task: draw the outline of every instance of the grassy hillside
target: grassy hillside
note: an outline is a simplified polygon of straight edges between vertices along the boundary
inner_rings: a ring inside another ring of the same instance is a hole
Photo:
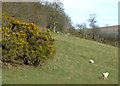
[[[9,69],[5,68],[4,67],[2,71],[3,73],[3,84],[46,84],[89,84],[97,84],[101,83],[103,84],[107,83],[112,84],[118,83],[118,49],[115,47],[107,45],[92,41],[79,38],[71,36],[66,37],[64,34],[55,34],[54,32],[53,37],[55,38],[56,50],[57,50],[56,55],[54,58],[49,60],[47,64],[46,64],[40,68],[28,67],[22,66],[18,68],[9,67]],[[105,80],[101,78],[103,72],[106,72],[107,70],[110,74],[109,78]],[[91,58],[95,60],[95,64],[90,64],[89,61]]]

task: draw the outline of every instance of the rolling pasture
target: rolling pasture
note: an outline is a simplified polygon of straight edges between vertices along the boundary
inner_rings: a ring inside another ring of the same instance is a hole
[[[56,54],[54,57],[54,58],[48,60],[48,63],[43,65],[43,66],[35,68],[36,67],[23,66],[15,67],[3,68],[2,70],[2,74],[3,84],[117,84],[118,82],[118,49],[119,48],[108,45],[97,42],[71,36],[71,35],[66,37],[65,34],[59,33],[60,34],[54,33],[52,33],[53,37],[55,38],[55,42]],[[109,78],[104,80],[102,77],[102,73],[106,71],[110,73]],[[92,59],[96,62],[94,64],[90,64],[88,60]]]

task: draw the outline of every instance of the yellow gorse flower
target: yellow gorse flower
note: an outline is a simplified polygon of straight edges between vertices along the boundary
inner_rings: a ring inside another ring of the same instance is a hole
[[[22,28],[25,28],[25,26],[22,26]]]
[[[48,47],[53,48],[53,46],[52,45],[48,45]]]
[[[8,33],[7,36],[10,36]]]
[[[33,32],[33,30],[30,31]]]
[[[20,33],[23,33],[23,31],[20,31]]]
[[[15,19],[14,24],[19,24],[20,23],[17,19],[16,21]]]
[[[51,30],[47,29],[48,32]]]
[[[8,29],[6,26],[5,29]]]
[[[11,21],[14,21],[16,19],[12,18]]]
[[[1,30],[2,30],[1,26],[0,29]]]
[[[2,30],[4,30],[4,27],[2,27]]]
[[[25,34],[20,34],[23,36],[25,36]]]
[[[29,29],[30,29],[30,27],[26,27]]]
[[[13,35],[15,35],[14,31],[12,34]]]
[[[31,23],[29,24],[32,26],[35,24]]]
[[[29,23],[26,23],[26,25],[29,25]]]
[[[34,26],[34,30],[37,30],[36,26],[35,28]]]
[[[37,32],[37,35],[39,35],[39,32]]]
[[[16,32],[16,35],[20,35],[19,31],[17,34]]]
[[[27,25],[25,23],[21,23],[23,25]]]

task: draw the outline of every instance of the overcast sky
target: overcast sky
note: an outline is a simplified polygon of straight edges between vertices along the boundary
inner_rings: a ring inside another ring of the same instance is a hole
[[[61,0],[62,4],[63,2],[64,8],[66,13],[70,16],[74,26],[75,25],[78,23],[84,23],[82,22],[89,23],[86,20],[90,17],[89,14],[93,14],[94,13],[96,14],[96,18],[98,22],[98,25],[101,26],[105,26],[105,24],[113,25],[117,25],[118,23],[118,4],[119,0]]]

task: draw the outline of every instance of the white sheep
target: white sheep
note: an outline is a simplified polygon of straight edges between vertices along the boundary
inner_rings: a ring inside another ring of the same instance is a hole
[[[57,33],[59,33],[58,30]]]
[[[106,73],[102,73],[102,75],[104,79],[108,78],[109,74],[107,71]]]
[[[68,36],[67,33],[66,36]]]
[[[70,33],[67,33],[67,35],[70,35]]]
[[[89,63],[94,63],[94,60],[89,60]]]

